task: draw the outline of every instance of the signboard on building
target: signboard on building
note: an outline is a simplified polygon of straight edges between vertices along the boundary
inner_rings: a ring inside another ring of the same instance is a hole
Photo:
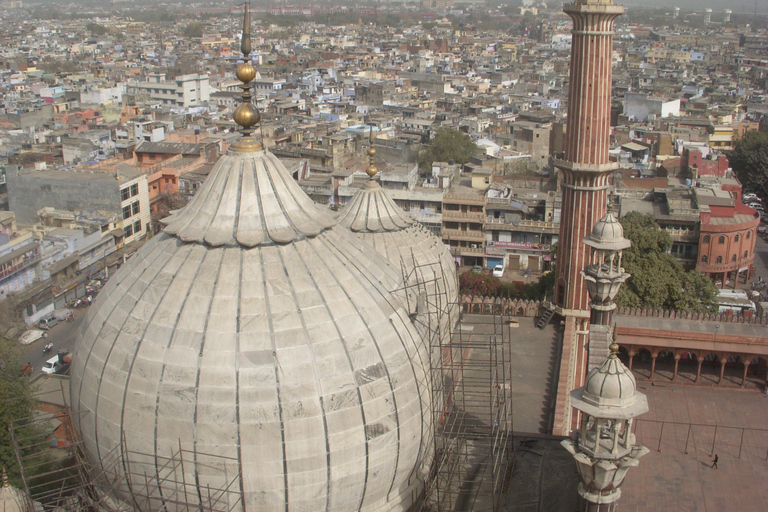
[[[522,242],[489,241],[487,244],[490,247],[497,247],[509,249],[516,249],[539,250],[546,251],[550,250],[550,244],[542,244]]]

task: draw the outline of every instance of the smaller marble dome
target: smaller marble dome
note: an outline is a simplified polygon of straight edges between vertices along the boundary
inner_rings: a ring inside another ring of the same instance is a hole
[[[0,487],[0,512],[27,512],[29,508],[26,502],[27,502],[25,495],[22,491],[10,485],[4,467],[2,470],[2,487]]]
[[[612,354],[604,362],[600,367],[592,369],[587,376],[582,397],[585,402],[598,406],[611,406],[615,407],[630,406],[634,404],[636,392],[636,381],[633,375],[619,359]]]
[[[613,213],[607,213],[604,217],[599,220],[593,227],[591,234],[584,239],[584,243],[596,250],[613,251],[617,251],[629,248],[632,243],[623,236],[623,227]]]
[[[458,296],[458,280],[455,263],[440,239],[413,219],[399,207],[385,189],[372,178],[364,189],[355,194],[338,218],[339,224],[347,227],[391,263],[396,268],[404,270],[409,288],[423,290],[430,314],[442,314],[451,326],[442,330],[447,338],[458,321],[458,308],[450,306],[456,303]],[[376,169],[372,162],[367,174],[374,177]]]

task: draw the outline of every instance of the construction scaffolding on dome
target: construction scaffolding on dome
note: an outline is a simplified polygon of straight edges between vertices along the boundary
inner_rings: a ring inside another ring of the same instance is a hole
[[[101,465],[95,466],[88,462],[82,444],[74,430],[70,407],[64,407],[60,412],[38,415],[31,422],[11,425],[11,437],[30,511],[38,510],[37,504],[44,506],[47,510],[59,508],[65,511],[124,512],[128,504],[133,510],[144,512],[161,510],[227,512],[240,508],[242,496],[239,490],[240,475],[236,459],[183,448],[180,442],[178,449],[166,455],[133,451],[123,442],[115,450],[103,456]],[[200,475],[185,472],[185,461],[195,459],[198,466],[226,475],[226,485],[222,488],[201,483]],[[119,478],[131,481],[133,501],[126,504],[113,496],[109,482]],[[16,434],[23,427],[36,433],[25,438]],[[172,494],[167,492],[169,485],[173,490]],[[38,448],[51,447],[53,451]]]
[[[428,312],[414,317],[429,343],[431,358],[428,376],[434,399],[431,409],[434,429],[424,441],[434,444],[434,452],[420,510],[433,512],[459,510],[500,510],[511,470],[512,424],[509,318],[500,314],[474,316],[471,326],[461,322],[453,329],[451,319],[460,315],[460,305],[455,302],[446,303],[442,292],[446,278],[440,263],[418,264],[414,261],[401,265],[406,296],[417,302],[411,310]],[[160,510],[228,512],[242,508],[237,459],[201,452],[181,446],[168,455],[133,451],[124,438],[116,450],[101,457],[102,462],[98,467],[89,463],[73,427],[70,407],[64,407],[62,412],[35,417],[35,438],[19,438],[14,427],[11,433],[31,511],[36,501],[48,508],[60,507],[67,511],[124,511],[126,504],[136,511],[151,512]],[[131,483],[133,502],[121,502],[112,495],[110,481],[124,479]],[[191,459],[223,478],[223,485],[206,485],[201,475],[189,471]],[[43,452],[33,448],[53,445],[61,450],[61,457],[53,463],[49,451]],[[49,472],[38,470],[51,465]]]
[[[443,294],[439,292],[445,283],[435,282],[445,279],[441,263],[419,264],[414,260],[401,265],[409,297],[419,296],[419,309],[425,305],[430,315],[417,315],[416,320],[425,331],[430,346],[431,364],[429,375],[433,398],[432,413],[434,430],[429,441],[434,443],[434,456],[425,487],[425,495],[420,510],[426,512],[465,510],[502,511],[511,470],[513,441],[512,420],[510,318],[497,313],[474,317],[471,325],[460,320],[453,330],[451,318],[461,315],[460,303],[445,303]],[[437,276],[430,279],[423,276]]]

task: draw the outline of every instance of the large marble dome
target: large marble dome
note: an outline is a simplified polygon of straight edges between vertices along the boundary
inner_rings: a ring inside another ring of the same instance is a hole
[[[206,182],[187,207],[170,217],[164,232],[152,239],[112,277],[87,314],[73,356],[71,391],[73,415],[87,455],[109,493],[137,510],[181,510],[187,501],[203,503],[212,490],[219,490],[224,510],[292,511],[297,510],[371,511],[408,510],[420,496],[432,449],[428,441],[431,428],[428,348],[413,323],[415,312],[407,309],[401,273],[313,203],[294,182],[280,161],[253,142],[236,143],[217,163]]]

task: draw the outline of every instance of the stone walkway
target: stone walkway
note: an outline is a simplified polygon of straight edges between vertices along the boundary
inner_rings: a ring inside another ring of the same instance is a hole
[[[743,512],[768,512],[768,397],[754,389],[748,390],[644,382],[641,377],[637,387],[648,396],[650,411],[639,419],[636,428],[638,443],[646,446],[652,451],[641,459],[639,467],[631,469],[622,488],[621,511],[642,512],[656,510],[666,510],[698,512],[718,512],[736,510]],[[718,471],[710,468],[714,452],[719,456]]]

